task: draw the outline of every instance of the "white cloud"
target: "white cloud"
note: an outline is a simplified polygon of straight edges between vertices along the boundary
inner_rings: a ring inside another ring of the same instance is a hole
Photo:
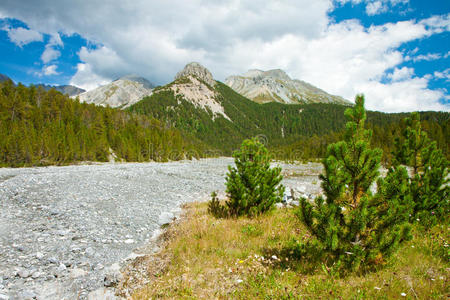
[[[427,37],[440,32],[449,30],[448,15],[416,21],[405,21],[366,28],[357,21],[351,20],[335,24],[326,14],[336,5],[347,3],[372,3],[377,1],[355,0],[295,0],[275,1],[253,0],[208,0],[126,1],[112,0],[108,2],[97,0],[81,2],[42,0],[38,2],[29,0],[18,1],[4,0],[0,12],[7,16],[20,19],[35,30],[51,34],[71,34],[76,32],[98,46],[94,48],[84,47],[78,52],[82,62],[70,83],[90,89],[127,73],[137,73],[158,84],[168,83],[187,62],[198,61],[210,69],[217,79],[224,80],[227,75],[242,73],[251,68],[270,69],[283,68],[293,77],[307,81],[329,92],[353,100],[355,93],[365,92],[368,108],[389,111],[442,108],[438,100],[443,91],[432,91],[427,88],[429,77],[416,78],[412,70],[400,66],[406,59],[404,53],[398,49],[402,44]],[[376,0],[389,7],[406,4],[405,0]],[[388,83],[379,83],[390,70],[394,70]],[[414,51],[407,55],[416,56]]]
[[[347,3],[351,3],[352,5],[356,5],[361,3],[363,2],[366,6],[366,11],[367,15],[371,16],[387,12],[389,9],[393,9],[399,6],[405,5],[409,3],[409,0],[335,0],[336,3],[341,6],[346,4]]]
[[[61,55],[60,51],[54,49],[54,48],[46,46],[45,50],[44,51],[41,56],[41,60],[42,60],[44,64],[48,64],[47,63],[56,59]]]
[[[387,5],[383,4],[382,1],[374,1],[376,2],[371,2],[367,4],[366,9],[366,13],[370,16],[371,16],[382,13],[387,11],[388,9]]]
[[[434,72],[434,76],[439,79],[445,79],[446,81],[450,81],[450,68],[447,68],[447,69],[441,72],[437,71]]]
[[[408,80],[412,78],[414,74],[414,70],[413,68],[404,67],[400,68],[395,68],[393,72],[387,76],[393,81],[401,81]]]
[[[51,36],[49,41],[45,47],[45,49],[41,56],[41,59],[44,64],[50,63],[48,62],[55,60],[60,57],[61,53],[57,48],[59,47],[63,47],[63,43],[61,39],[59,34],[55,34]]]
[[[44,66],[43,69],[43,74],[47,76],[53,75],[57,75],[60,74],[60,73],[56,71],[57,67],[57,65],[51,65],[47,66]]]
[[[77,64],[77,71],[74,77],[71,78],[70,84],[80,87],[86,90],[91,90],[95,88],[100,85],[106,84],[110,82],[108,78],[104,78],[92,72],[90,65],[82,63]]]
[[[434,33],[441,33],[445,31],[450,31],[450,13],[446,14],[448,15],[437,16],[433,16],[423,20],[419,22],[424,25],[428,28]]]
[[[18,46],[21,47],[32,42],[38,41],[42,41],[44,39],[43,38],[42,34],[34,30],[28,29],[21,27],[16,28],[4,27],[3,30],[7,32],[8,36],[11,41],[12,42]]]
[[[430,61],[440,59],[442,56],[440,54],[436,53],[429,53],[425,55],[419,55],[415,57],[412,58],[414,62],[426,60],[424,61]]]
[[[438,101],[446,96],[443,91],[437,90],[432,90],[428,89],[428,80],[425,78],[413,78],[409,80],[400,81],[388,84],[384,84],[376,81],[368,81],[360,84],[359,88],[365,91],[366,100],[369,100],[366,105],[368,109],[378,110],[381,106],[384,111],[395,112],[400,112],[420,110],[444,110],[448,111],[449,109]],[[377,99],[377,103],[374,102],[373,99]]]

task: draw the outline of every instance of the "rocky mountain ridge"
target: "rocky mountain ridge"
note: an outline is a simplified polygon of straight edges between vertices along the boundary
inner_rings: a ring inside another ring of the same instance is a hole
[[[212,117],[213,121],[219,115],[230,121],[232,120],[225,114],[224,108],[218,100],[219,96],[218,92],[215,89],[216,82],[213,77],[210,71],[197,62],[192,62],[183,67],[185,68],[176,74],[174,82],[173,82],[155,91],[157,93],[171,90],[176,98],[182,98],[192,104],[196,107],[212,113]],[[178,99],[178,104],[181,102]]]
[[[12,81],[12,79],[7,76],[3,74],[0,74],[0,82],[4,82],[10,80]]]
[[[234,75],[226,78],[225,83],[238,93],[258,103],[277,102],[288,104],[311,103],[331,103],[349,105],[349,101],[339,96],[331,95],[324,91],[306,82],[296,79],[291,79],[282,69],[277,69],[266,71],[253,69],[241,75]]]
[[[108,106],[114,108],[126,108],[139,101],[144,97],[152,94],[153,88],[154,85],[144,78],[134,75],[127,75],[116,80],[106,85],[101,86],[93,90],[82,93],[77,96],[80,102],[93,103],[102,106]]]
[[[72,85],[61,85],[57,86],[51,85],[42,84],[39,84],[35,86],[41,86],[47,91],[51,89],[54,89],[64,94],[66,94],[70,96],[70,97],[78,95],[87,91],[83,89]]]
[[[176,80],[180,78],[185,77],[189,75],[193,75],[202,80],[206,83],[212,87],[214,87],[216,83],[210,71],[200,64],[201,63],[195,62],[191,62],[186,65],[183,70],[180,71],[176,74],[175,79]]]

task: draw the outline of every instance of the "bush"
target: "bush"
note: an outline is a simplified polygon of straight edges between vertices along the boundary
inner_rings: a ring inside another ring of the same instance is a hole
[[[270,163],[271,159],[266,148],[256,138],[244,140],[240,149],[233,154],[235,161],[235,167],[228,166],[229,171],[226,178],[226,190],[228,198],[224,207],[220,206],[215,194],[209,204],[210,211],[217,216],[222,216],[226,215],[233,216],[254,216],[265,212],[271,209],[275,203],[281,202],[284,192],[284,187],[280,183],[282,179],[280,167],[271,168]]]
[[[325,266],[333,271],[342,273],[370,268],[376,265],[384,264],[386,259],[396,250],[402,241],[410,239],[410,228],[407,222],[409,216],[411,200],[407,192],[407,173],[405,168],[390,169],[386,178],[377,180],[378,188],[376,195],[371,194],[370,187],[379,175],[379,171],[382,150],[370,148],[371,131],[364,129],[366,114],[364,107],[364,99],[362,95],[357,97],[355,106],[345,112],[347,119],[345,140],[329,145],[326,156],[323,160],[325,174],[320,176],[326,198],[318,197],[313,205],[305,198],[300,199],[300,206],[296,213],[308,229],[312,236],[306,243],[300,245],[300,255],[316,258],[325,262]]]
[[[448,162],[441,150],[438,149],[436,142],[429,139],[427,133],[422,130],[419,113],[412,113],[410,117],[405,119],[406,127],[401,136],[396,139],[396,146],[393,155],[393,166],[396,167],[402,164],[412,167],[412,174],[409,180],[409,192],[413,201],[413,212],[410,218],[412,222],[420,221],[420,223],[428,227],[448,218],[449,210],[449,197],[450,191],[448,175]]]

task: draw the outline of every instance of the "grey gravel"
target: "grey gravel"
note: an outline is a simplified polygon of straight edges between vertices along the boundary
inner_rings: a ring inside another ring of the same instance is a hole
[[[151,244],[158,229],[178,216],[181,210],[180,205],[187,202],[208,200],[211,192],[217,190],[223,197],[226,167],[234,162],[229,158],[220,158],[164,163],[144,163],[108,164],[12,169],[0,168],[0,299],[86,299],[103,292],[104,285],[113,286],[120,277],[119,268],[131,257],[136,257],[136,249]],[[283,165],[284,172],[290,176],[282,182],[297,195],[305,195],[307,190],[312,196],[321,192],[316,175],[321,171],[320,164],[296,165]]]

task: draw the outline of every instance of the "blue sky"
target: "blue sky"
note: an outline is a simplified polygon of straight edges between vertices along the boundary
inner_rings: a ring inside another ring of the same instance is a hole
[[[368,108],[388,112],[420,110],[450,110],[449,84],[450,80],[450,1],[440,0],[295,0],[275,1],[253,0],[234,1],[202,0],[132,1],[112,0],[107,3],[100,0],[81,1],[23,0],[3,0],[0,6],[0,72],[21,83],[73,84],[89,90],[123,75],[133,73],[145,77],[156,84],[170,83],[177,71],[190,61],[198,61],[210,69],[216,79],[223,81],[227,76],[243,73],[249,69],[283,69],[291,76],[311,83],[331,93],[353,99],[356,93],[365,93]]]

